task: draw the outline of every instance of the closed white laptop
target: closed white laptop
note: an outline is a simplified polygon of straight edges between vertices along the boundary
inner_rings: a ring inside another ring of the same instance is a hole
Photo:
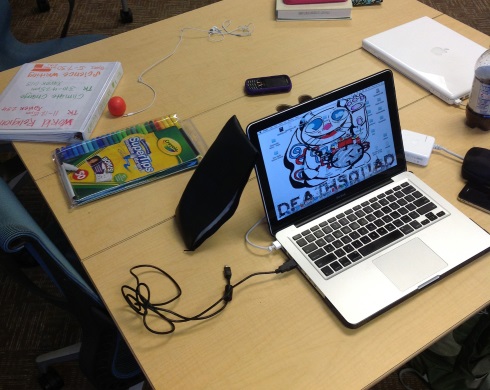
[[[490,235],[407,170],[392,72],[386,70],[248,125],[246,134],[259,152],[256,173],[270,230],[287,255],[295,260],[303,273],[346,326],[357,327],[434,282],[488,251],[490,247]]]
[[[428,17],[423,17],[364,39],[361,44],[363,48],[384,62],[449,104],[459,104],[461,100],[467,98],[471,90],[475,64],[478,58],[486,49],[480,45],[436,21]]]

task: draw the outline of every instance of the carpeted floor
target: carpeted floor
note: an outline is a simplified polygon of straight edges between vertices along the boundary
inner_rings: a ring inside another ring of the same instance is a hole
[[[43,353],[77,342],[80,336],[80,332],[76,322],[59,309],[24,290],[4,271],[0,268],[0,315],[2,319],[0,326],[0,390],[20,390],[37,388],[37,372],[35,364],[35,357]],[[91,33],[101,33],[109,36],[120,33],[185,12],[213,3],[219,0],[128,0],[129,7],[132,9],[134,20],[131,24],[123,24],[118,16],[122,4],[117,0],[79,0],[76,5],[68,35]],[[12,31],[17,38],[26,43],[37,42],[58,37],[61,33],[68,9],[67,0],[50,0],[51,10],[45,13],[38,13],[35,0],[10,0],[13,11]],[[423,2],[485,33],[490,36],[490,2],[486,0],[420,0]],[[33,184],[28,179],[17,195],[42,226],[51,218],[47,206]],[[92,389],[78,369],[76,362],[59,364],[56,369],[64,377],[65,389]],[[404,390],[396,373],[391,375],[370,390]],[[2,177],[9,176],[16,168],[16,164],[5,163],[6,153],[0,153],[0,173]],[[40,270],[34,267],[27,270],[33,279],[47,288],[52,288]],[[414,377],[406,379],[413,390],[427,390],[425,386]],[[0,262],[5,260],[4,254],[0,252]]]
[[[122,23],[119,16],[121,5],[120,0],[80,0],[76,3],[68,35],[90,34],[95,33],[109,35],[117,34],[213,3],[220,0],[128,0],[128,4],[132,11],[134,18],[133,22],[128,24]],[[51,11],[43,13],[39,12],[36,5],[36,0],[11,0],[13,15],[12,31],[17,38],[23,42],[30,43],[58,37],[61,33],[68,10],[68,2],[64,0],[50,0]],[[419,0],[422,2],[445,13],[490,36],[490,2],[486,0],[469,0],[463,2],[459,0]]]

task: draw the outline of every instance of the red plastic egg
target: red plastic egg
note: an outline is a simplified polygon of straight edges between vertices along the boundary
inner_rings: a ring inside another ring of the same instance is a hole
[[[108,109],[110,113],[114,116],[118,117],[123,115],[125,112],[126,108],[126,104],[123,98],[122,98],[118,96],[114,96],[109,100],[108,105]]]

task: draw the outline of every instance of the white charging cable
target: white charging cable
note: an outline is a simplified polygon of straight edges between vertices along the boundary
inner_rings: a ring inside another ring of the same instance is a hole
[[[454,152],[453,152],[442,146],[437,144],[436,143],[433,147],[434,150],[440,150],[445,152],[453,156],[462,160],[464,160],[464,157]]]
[[[274,241],[270,246],[263,246],[256,244],[251,241],[249,237],[252,232],[257,226],[266,221],[266,217],[263,217],[254,224],[247,232],[245,236],[245,239],[248,244],[256,248],[266,250],[270,252],[274,251],[275,250],[281,249],[281,245],[278,241]]]

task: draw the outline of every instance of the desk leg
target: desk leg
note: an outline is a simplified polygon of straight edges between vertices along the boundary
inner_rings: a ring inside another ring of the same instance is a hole
[[[50,5],[49,0],[36,0],[37,6],[40,12],[46,12],[50,10]]]
[[[121,21],[124,23],[130,23],[133,21],[133,17],[131,9],[129,8],[127,4],[127,0],[121,0],[122,10],[121,8],[120,15]]]

